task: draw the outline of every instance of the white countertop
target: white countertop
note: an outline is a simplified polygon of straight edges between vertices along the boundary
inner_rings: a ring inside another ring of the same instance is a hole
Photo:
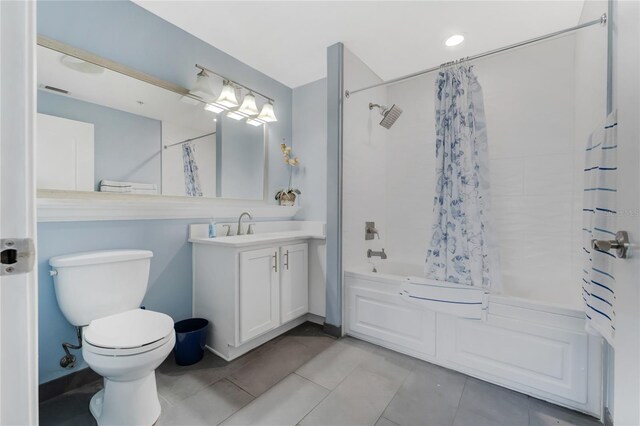
[[[188,241],[195,244],[203,244],[230,247],[246,247],[260,244],[277,243],[294,240],[315,239],[326,240],[324,223],[314,222],[303,222],[289,221],[287,222],[273,222],[255,223],[256,233],[248,235],[221,236],[213,238],[207,238],[205,231],[207,225],[191,225],[190,237]]]

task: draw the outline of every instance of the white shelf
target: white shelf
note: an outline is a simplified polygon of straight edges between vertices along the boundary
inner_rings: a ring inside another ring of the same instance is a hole
[[[225,219],[234,220],[244,211],[249,211],[254,218],[265,219],[291,219],[300,208],[273,205],[260,201],[208,199],[188,199],[181,197],[173,197],[93,194],[89,193],[83,196],[71,194],[63,194],[52,196],[39,197],[37,201],[37,222],[104,221],[123,220],[178,219],[200,219],[213,217],[217,220]]]

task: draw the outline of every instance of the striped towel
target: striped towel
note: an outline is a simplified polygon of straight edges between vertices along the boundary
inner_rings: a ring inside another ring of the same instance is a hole
[[[606,240],[615,240],[616,226],[617,164],[617,120],[615,111],[607,119],[606,124],[597,129],[588,139],[584,172],[583,217],[583,265],[582,292],[587,320],[587,331],[595,332],[601,335],[613,346],[615,331],[615,291],[614,264],[615,254],[591,248],[591,239]]]
[[[136,194],[158,194],[157,184],[143,183],[129,182],[106,180],[101,180],[99,188],[101,192],[127,193]]]

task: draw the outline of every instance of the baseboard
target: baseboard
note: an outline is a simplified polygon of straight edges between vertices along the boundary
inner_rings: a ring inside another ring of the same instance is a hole
[[[337,338],[343,337],[342,336],[342,330],[341,326],[338,326],[324,322],[323,326],[323,330],[325,333]]]
[[[319,315],[311,313],[308,313],[307,316],[307,321],[323,326],[325,318]]]
[[[39,385],[39,401],[40,403],[56,397],[64,393],[101,379],[101,376],[94,372],[88,367]]]

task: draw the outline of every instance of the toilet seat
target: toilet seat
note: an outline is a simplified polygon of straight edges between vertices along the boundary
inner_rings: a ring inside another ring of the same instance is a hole
[[[168,315],[152,311],[140,309],[135,309],[93,320],[83,331],[83,341],[86,345],[86,350],[99,354],[113,356],[127,356],[147,352],[165,344],[174,335],[173,320]]]

